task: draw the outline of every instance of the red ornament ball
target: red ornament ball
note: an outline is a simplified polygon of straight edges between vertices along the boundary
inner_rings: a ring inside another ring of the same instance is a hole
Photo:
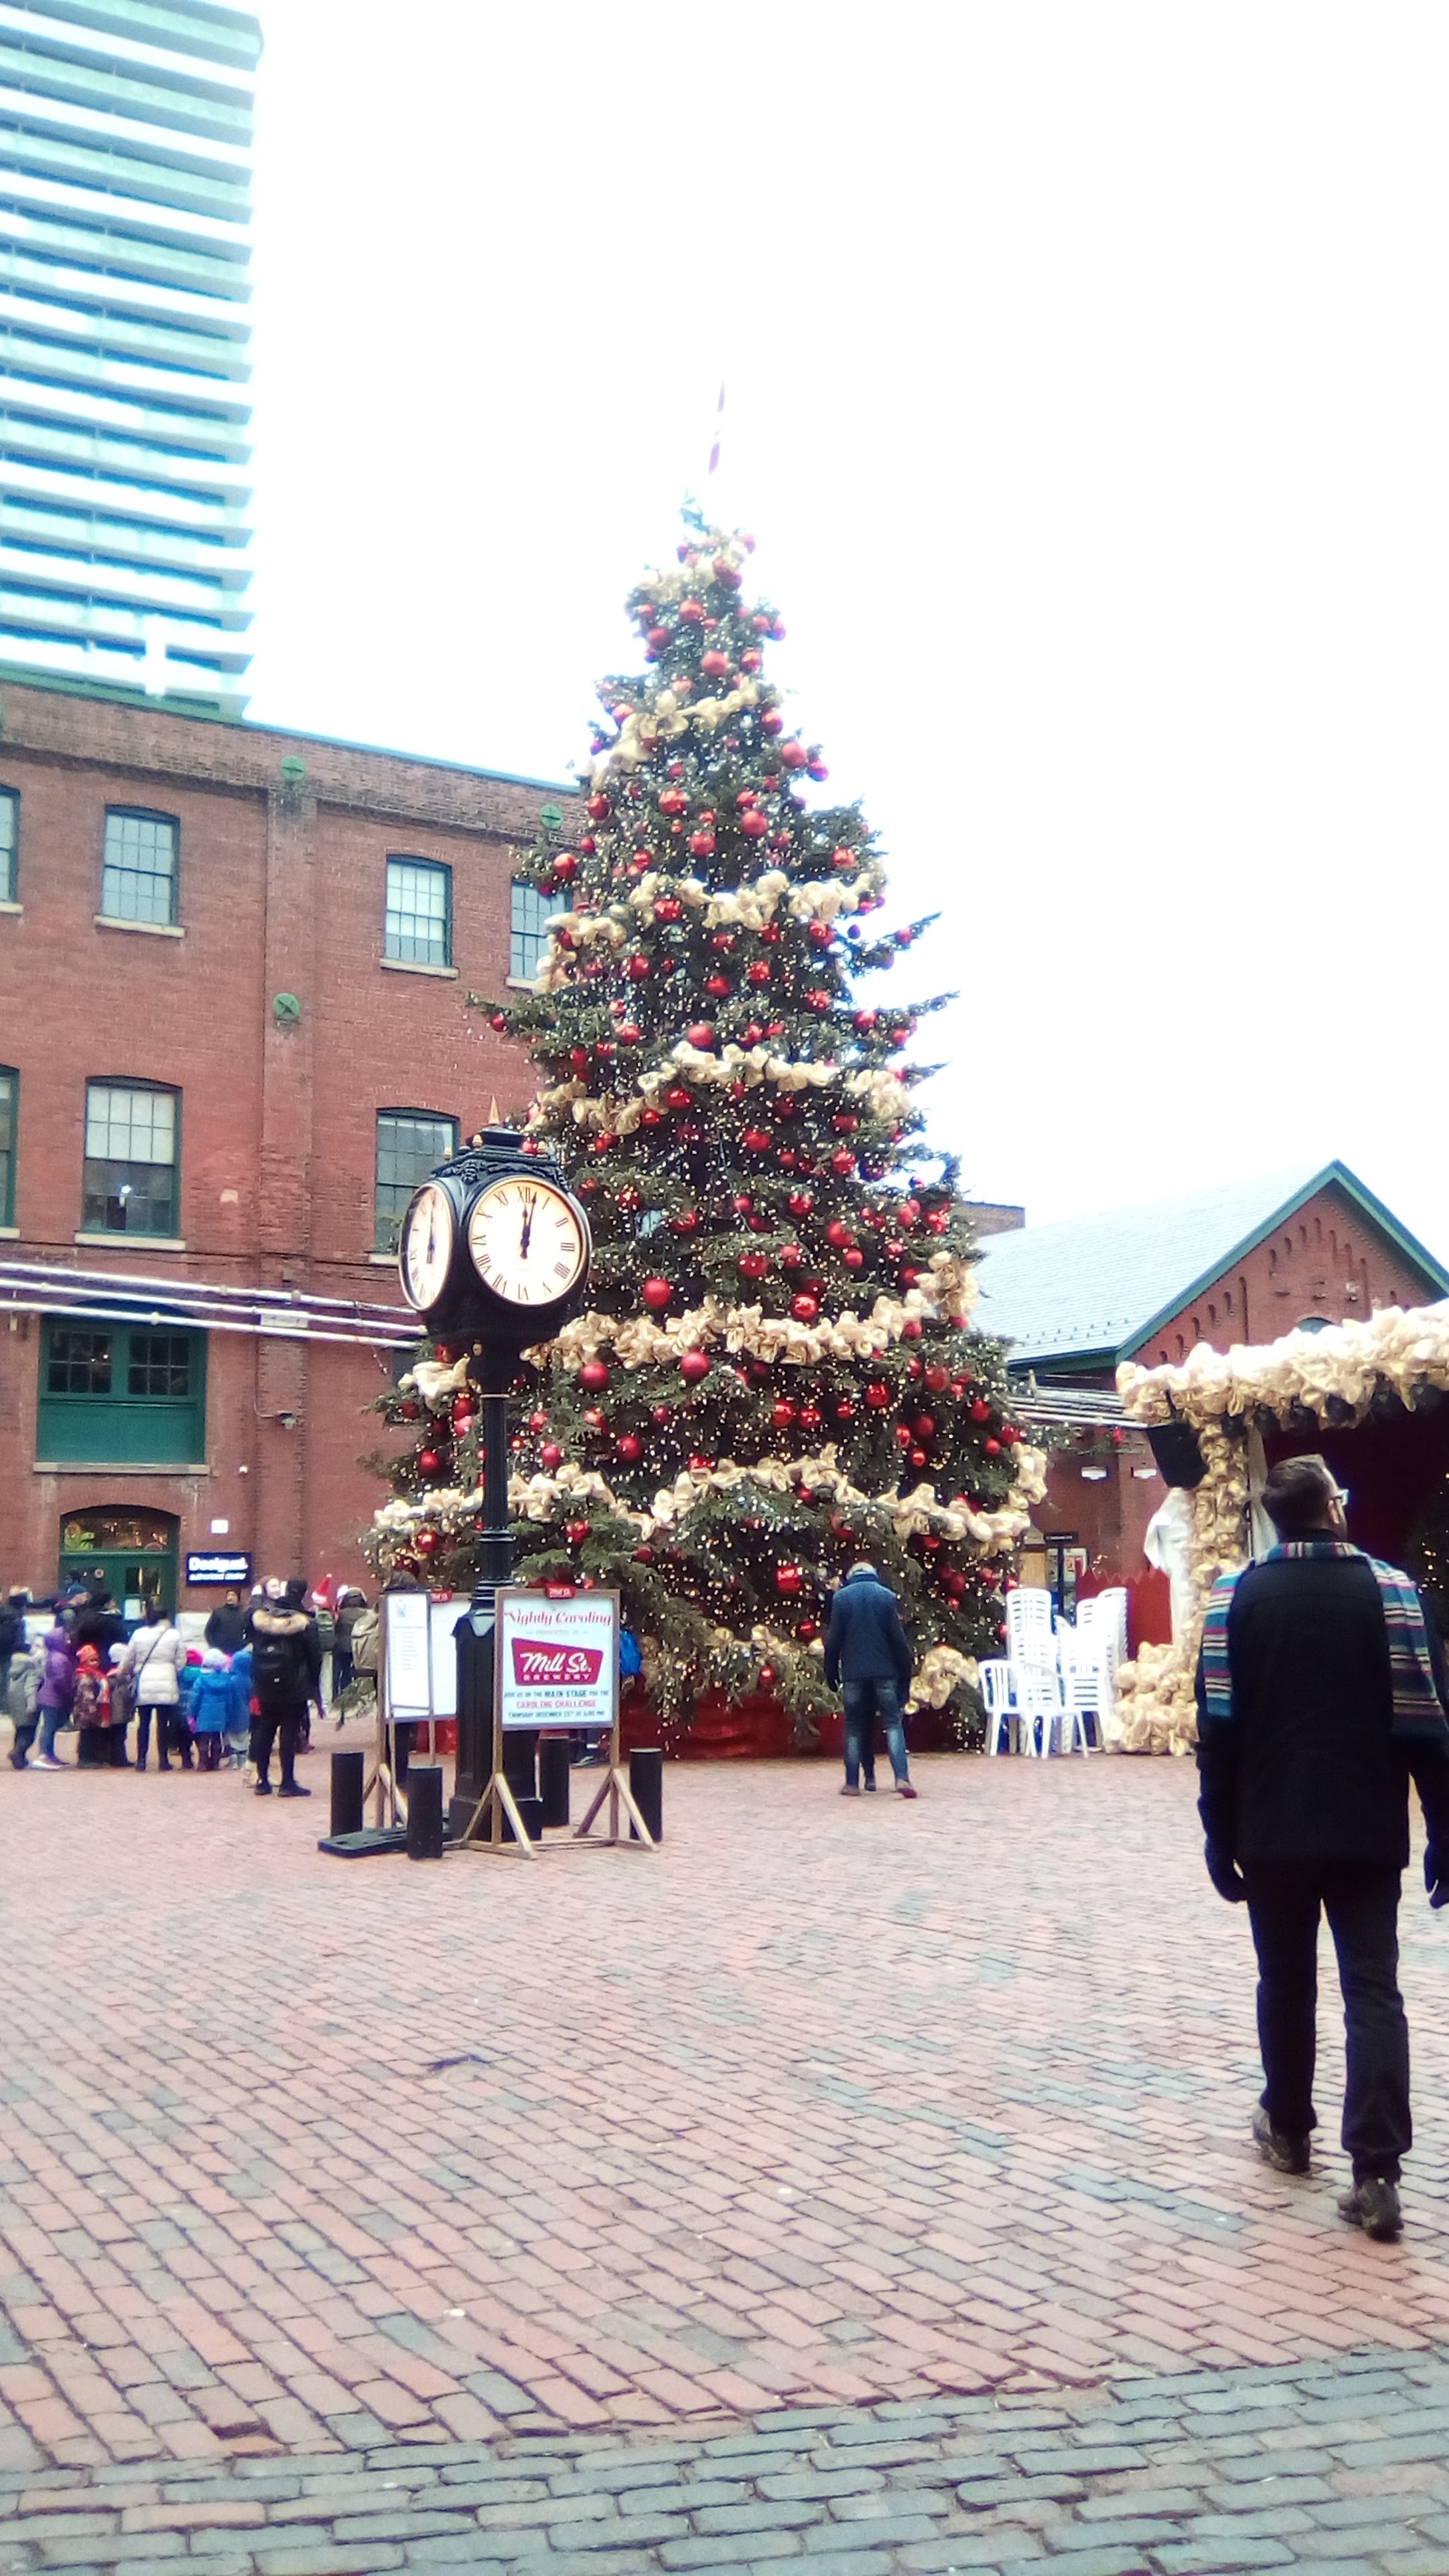
[[[978,1396],[973,1402],[970,1409],[972,1419],[979,1423],[987,1421],[990,1417],[991,1408],[987,1400],[983,1397]]]
[[[652,1276],[644,1282],[641,1292],[642,1302],[652,1312],[661,1312],[670,1304],[673,1294],[673,1284],[662,1276]]]
[[[753,807],[739,816],[739,827],[744,836],[756,840],[765,838],[769,834],[770,827],[768,816]]]
[[[623,1434],[617,1442],[618,1457],[627,1464],[636,1464],[641,1458],[643,1453],[641,1441],[634,1434]]]
[[[830,1158],[830,1168],[838,1177],[845,1178],[854,1174],[856,1167],[856,1158],[847,1148],[841,1147]]]
[[[783,1564],[776,1568],[775,1580],[777,1589],[783,1594],[789,1595],[798,1594],[803,1587],[803,1576],[799,1566],[792,1564]]]
[[[648,979],[651,971],[650,961],[641,954],[636,954],[629,959],[628,973],[633,982],[641,982]]]
[[[681,1373],[688,1384],[698,1384],[709,1375],[711,1364],[708,1355],[701,1350],[691,1349],[683,1353],[680,1362]]]
[[[589,1392],[598,1392],[606,1388],[609,1382],[609,1373],[605,1364],[596,1358],[584,1362],[579,1372],[581,1385]]]
[[[416,1534],[414,1545],[419,1555],[430,1556],[436,1551],[439,1544],[438,1532],[431,1528],[423,1528]]]
[[[805,1292],[801,1292],[792,1300],[791,1309],[792,1317],[799,1322],[808,1324],[814,1321],[819,1313],[819,1304],[817,1298]]]
[[[571,1520],[565,1526],[565,1536],[571,1546],[581,1546],[589,1535],[589,1523],[584,1520]]]
[[[865,1388],[865,1399],[868,1405],[874,1409],[879,1410],[887,1408],[891,1402],[891,1391],[887,1382],[873,1381]]]
[[[697,1049],[704,1050],[711,1048],[715,1040],[715,1029],[710,1023],[696,1022],[687,1031],[688,1042]]]
[[[426,1477],[435,1476],[439,1471],[442,1462],[439,1453],[432,1449],[426,1449],[420,1453],[417,1464],[419,1472]]]
[[[850,1247],[842,1254],[843,1264],[853,1271],[857,1271],[863,1267],[865,1257],[863,1251],[856,1247]]]
[[[753,1152],[764,1152],[770,1147],[772,1139],[768,1131],[753,1127],[745,1130],[742,1141],[746,1149]]]
[[[540,1462],[545,1471],[551,1474],[562,1464],[563,1452],[557,1444],[549,1443],[540,1448]]]
[[[985,1454],[989,1457],[1000,1455],[1002,1446],[1001,1441],[994,1437],[989,1437],[984,1444]]]

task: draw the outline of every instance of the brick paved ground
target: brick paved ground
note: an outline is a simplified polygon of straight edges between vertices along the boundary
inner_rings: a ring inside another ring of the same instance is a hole
[[[1306,2576],[1444,2576],[1449,2569],[1449,2361],[1388,2358],[1276,2371],[1194,2372],[1053,2397],[975,2396],[865,2410],[771,2412],[712,2434],[544,2437],[260,2461],[0,2474],[0,2569],[70,2570],[70,2576],[374,2576],[374,2571],[477,2567],[492,2576],[641,2576],[642,2571],[720,2570],[766,2576],[793,2560],[805,2576],[993,2576],[1036,2563],[1063,2576],[1216,2576],[1216,2571],[1287,2568]]]
[[[332,2459],[349,2477],[474,2475],[473,2443],[553,2458],[565,2433],[600,2440],[709,2441],[760,2410],[981,2401],[966,2419],[1032,2430],[1043,2395],[1091,2410],[1127,2402],[1129,2380],[1328,2360],[1348,2352],[1424,2352],[1449,2331],[1448,1929],[1412,1901],[1404,1919],[1421,2122],[1403,2245],[1375,2248],[1337,2222],[1336,2100],[1320,2175],[1301,2183],[1269,2175],[1243,2141],[1255,2067],[1246,1927],[1201,1879],[1190,1766],[1122,1761],[1043,1765],[940,1760],[919,1765],[922,1801],[840,1802],[827,1765],[671,1771],[662,1853],[551,1853],[544,1862],[330,1863],[314,1853],[325,1807],[255,1802],[232,1778],[0,1775],[0,1921],[13,1976],[0,2085],[0,2467],[26,2484],[75,2471],[96,2507],[122,2463],[150,2513],[187,2469],[276,2474],[279,2454]],[[147,2554],[142,2526],[85,2544],[34,2536],[39,2564],[99,2566]],[[1065,2496],[1071,2533],[1085,2540],[1097,2506]],[[591,2493],[622,2494],[585,2449]],[[400,2565],[365,2542],[347,2566]],[[330,2528],[305,2546],[354,2548]]]

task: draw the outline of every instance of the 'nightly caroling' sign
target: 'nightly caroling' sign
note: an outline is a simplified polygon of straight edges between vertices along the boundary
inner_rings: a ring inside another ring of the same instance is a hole
[[[614,1724],[618,1667],[619,1604],[616,1594],[581,1593],[569,1598],[551,1598],[544,1592],[505,1590],[498,1600],[498,1672],[501,1721],[504,1728],[608,1728]]]

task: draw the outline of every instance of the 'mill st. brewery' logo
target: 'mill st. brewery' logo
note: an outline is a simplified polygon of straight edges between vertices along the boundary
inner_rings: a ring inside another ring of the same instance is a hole
[[[510,1640],[515,1684],[521,1686],[546,1687],[591,1686],[598,1681],[603,1662],[603,1649],[580,1647],[514,1638]]]

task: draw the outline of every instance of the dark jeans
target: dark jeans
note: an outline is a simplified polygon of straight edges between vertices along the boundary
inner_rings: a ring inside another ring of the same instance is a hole
[[[157,1766],[161,1770],[169,1768],[168,1752],[178,1752],[183,1768],[193,1768],[193,1744],[189,1729],[176,1703],[140,1704],[137,1710],[137,1741],[136,1768],[143,1768],[148,1756],[153,1715],[156,1727]]]
[[[221,1766],[222,1738],[220,1732],[209,1732],[196,1736],[195,1743],[198,1769],[202,1771],[215,1771]]]
[[[1398,2181],[1401,2157],[1411,2148],[1408,2029],[1397,1980],[1400,1873],[1397,1869],[1335,1865],[1245,1869],[1250,1918],[1259,1967],[1258,2024],[1266,2080],[1262,2102],[1276,2128],[1305,2138],[1316,2124],[1312,2095],[1315,2065],[1317,1939],[1321,1906],[1326,1913],[1336,1951],[1346,2028],[1346,2084],[1341,2138],[1357,2180],[1372,2176]]]
[[[274,1742],[278,1742],[280,1778],[283,1786],[292,1784],[304,1713],[304,1708],[294,1706],[278,1710],[264,1710],[251,1721],[250,1757],[257,1769],[259,1784],[268,1780],[270,1758]]]
[[[909,1773],[898,1685],[891,1679],[872,1678],[842,1683],[845,1718],[844,1754],[847,1786],[855,1786],[862,1767],[867,1783],[874,1783],[875,1727],[877,1716],[885,1727],[887,1746],[895,1779],[904,1780]]]

